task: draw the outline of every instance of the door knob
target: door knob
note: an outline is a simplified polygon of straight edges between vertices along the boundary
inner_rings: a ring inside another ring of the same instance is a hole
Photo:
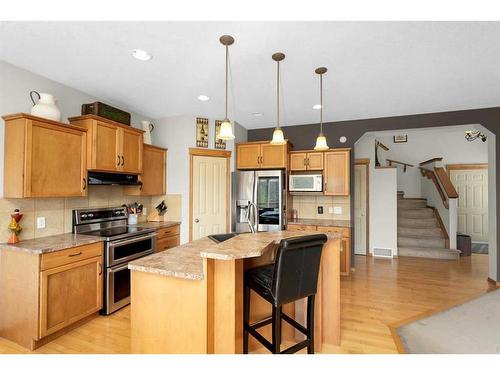
[[[199,223],[199,219],[197,218],[193,221],[195,221],[195,223]]]

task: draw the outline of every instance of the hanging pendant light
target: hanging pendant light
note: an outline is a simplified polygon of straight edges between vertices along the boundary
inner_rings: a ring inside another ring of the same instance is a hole
[[[326,138],[323,134],[323,78],[323,74],[327,72],[327,67],[320,67],[315,70],[315,73],[319,74],[320,78],[320,132],[316,140],[316,144],[314,150],[322,151],[329,149]]]
[[[226,51],[225,74],[225,117],[221,124],[220,132],[217,138],[223,140],[233,140],[235,137],[233,133],[232,125],[228,117],[228,64],[229,62],[228,47],[234,43],[234,38],[229,35],[224,35],[219,38],[221,44],[225,46]]]
[[[276,127],[273,133],[273,137],[270,143],[274,145],[282,145],[286,143],[285,141],[283,132],[280,126],[280,107],[279,103],[280,99],[280,63],[285,57],[284,53],[279,52],[272,55],[272,59],[277,62],[277,88],[276,92],[277,108],[277,118]]]

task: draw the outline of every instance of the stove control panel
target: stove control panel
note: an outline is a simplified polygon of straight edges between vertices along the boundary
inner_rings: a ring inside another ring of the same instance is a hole
[[[100,222],[114,220],[127,219],[127,212],[125,207],[114,208],[92,209],[73,210],[74,224],[79,224]]]

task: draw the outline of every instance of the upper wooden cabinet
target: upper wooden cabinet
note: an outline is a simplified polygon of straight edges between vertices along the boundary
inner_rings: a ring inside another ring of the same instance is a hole
[[[293,171],[318,170],[323,170],[324,164],[323,162],[324,156],[323,152],[290,152],[290,170]]]
[[[125,188],[125,194],[130,195],[166,195],[167,159],[167,149],[162,148],[150,145],[144,144],[143,149],[143,173],[139,176],[143,186],[131,186]]]
[[[85,196],[87,191],[86,138],[87,130],[74,126],[70,126],[66,124],[25,114],[15,114],[2,117],[5,121],[4,174],[4,197],[13,198],[36,197],[56,197]]]
[[[143,169],[143,131],[139,129],[93,115],[85,115],[76,117],[68,118],[71,124],[83,127],[87,129],[87,168],[91,170],[109,172],[116,172],[137,174],[142,173]]]
[[[350,195],[350,183],[349,179],[350,171],[349,167],[350,165],[350,149],[339,149],[335,150],[327,151],[324,154],[324,195]]]
[[[236,145],[237,158],[236,165],[236,169],[274,169],[287,168],[287,164],[288,152],[290,145],[288,142],[283,145],[272,145],[267,141],[265,142],[253,142],[241,143]]]

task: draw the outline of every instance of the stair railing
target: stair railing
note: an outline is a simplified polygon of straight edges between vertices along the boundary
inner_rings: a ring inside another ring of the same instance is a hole
[[[407,167],[414,167],[414,165],[407,163],[390,159],[386,159],[388,166],[392,166],[392,164],[401,165],[403,166],[403,172],[405,172],[407,171]]]

